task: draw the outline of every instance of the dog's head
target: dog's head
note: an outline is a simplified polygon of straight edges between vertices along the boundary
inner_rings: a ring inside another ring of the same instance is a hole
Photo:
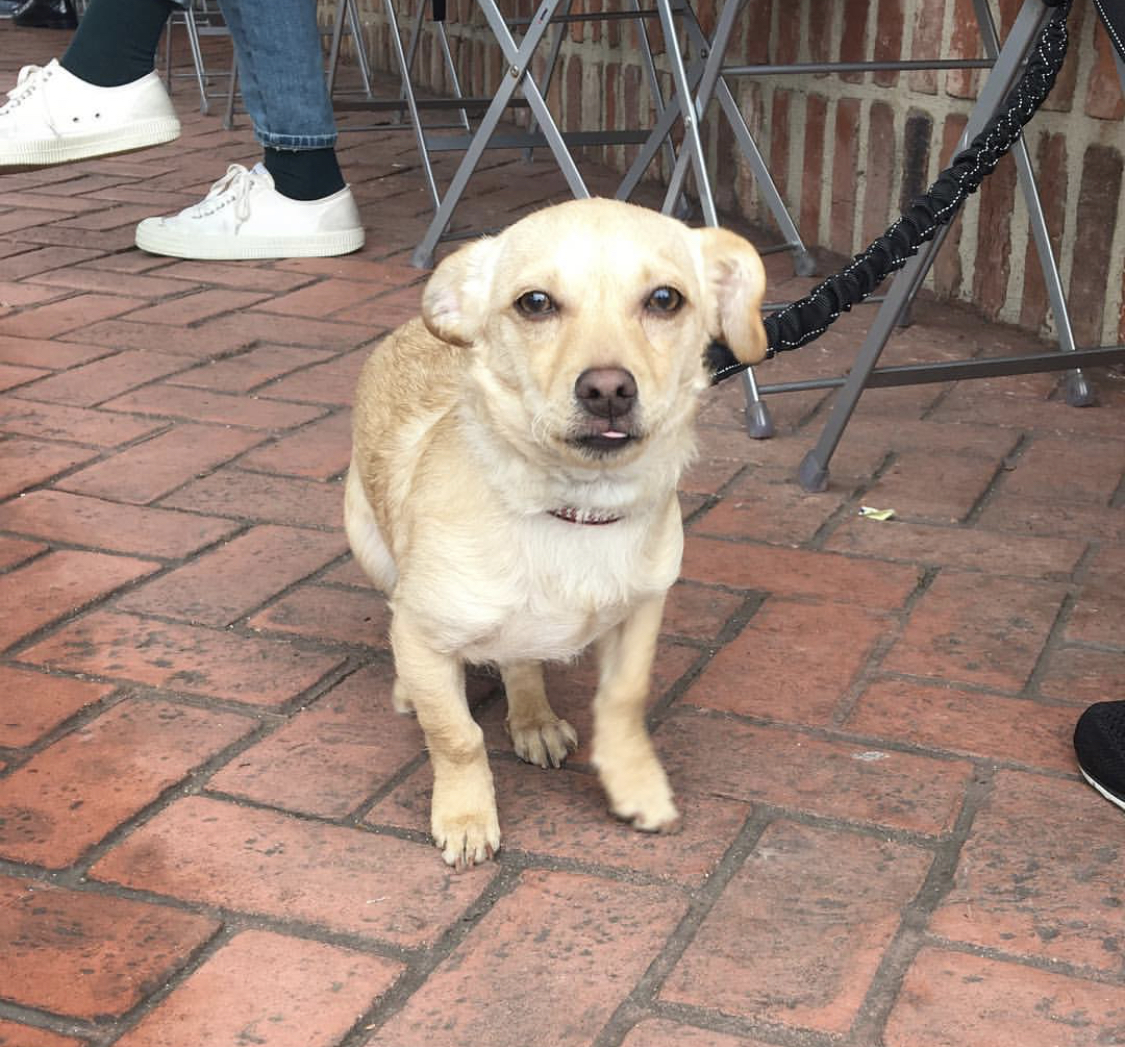
[[[766,279],[759,255],[746,240],[728,231],[711,228],[694,229],[654,211],[605,198],[573,201],[532,214],[496,236],[463,247],[440,264],[429,281],[423,299],[423,319],[433,334],[474,354],[473,375],[492,426],[526,451],[535,449],[598,468],[630,460],[663,436],[676,434],[690,423],[698,393],[709,383],[703,354],[713,339],[723,341],[742,363],[763,359],[767,343],[759,312]]]

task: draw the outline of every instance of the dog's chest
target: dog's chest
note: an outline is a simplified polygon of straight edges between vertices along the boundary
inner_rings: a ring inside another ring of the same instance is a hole
[[[591,643],[623,619],[628,611],[625,605],[584,609],[557,603],[547,607],[542,601],[528,601],[524,606],[512,609],[489,626],[476,630],[459,645],[461,657],[470,662],[506,664],[529,660],[542,661],[567,661],[576,656]]]
[[[596,639],[624,620],[639,600],[667,590],[679,571],[679,548],[669,549],[656,556],[644,552],[643,535],[624,522],[599,526],[537,520],[496,545],[491,572],[460,577],[444,593],[441,629],[448,649],[468,661],[504,664],[525,660],[555,661],[572,659]]]

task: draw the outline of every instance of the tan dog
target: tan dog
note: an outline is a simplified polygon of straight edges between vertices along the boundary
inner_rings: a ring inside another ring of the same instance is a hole
[[[675,485],[693,453],[692,423],[698,395],[709,383],[702,355],[712,339],[721,339],[744,363],[761,360],[766,347],[760,312],[765,272],[753,246],[729,231],[690,228],[653,211],[603,198],[570,202],[535,213],[500,234],[465,246],[439,265],[423,293],[423,316],[394,331],[372,354],[359,378],[345,512],[348,537],[358,562],[391,600],[396,709],[417,712],[434,770],[431,831],[447,863],[463,867],[491,856],[501,846],[496,803],[481,729],[470,715],[464,691],[464,663],[497,664],[507,692],[508,727],[517,755],[535,764],[558,766],[576,744],[576,733],[548,705],[540,662],[571,659],[595,643],[601,676],[594,700],[593,760],[614,813],[644,831],[668,830],[679,820],[672,793],[645,727],[645,702],[666,592],[678,576],[683,540]]]

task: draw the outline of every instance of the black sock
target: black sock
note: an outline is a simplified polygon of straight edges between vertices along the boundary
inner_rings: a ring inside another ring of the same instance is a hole
[[[346,184],[339,166],[334,148],[291,150],[284,150],[265,147],[263,164],[274,180],[275,189],[282,195],[292,199],[305,201],[322,199],[335,193],[344,188]]]
[[[169,16],[178,7],[170,0],[90,0],[68,48],[60,60],[60,65],[76,77],[96,86],[115,87],[135,81],[153,70],[155,53],[165,24]]]

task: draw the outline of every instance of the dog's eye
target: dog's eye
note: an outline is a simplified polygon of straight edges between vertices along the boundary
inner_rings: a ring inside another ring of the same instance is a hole
[[[542,317],[555,311],[555,304],[549,295],[544,291],[534,290],[523,294],[516,300],[515,305],[518,311],[527,317]]]
[[[661,286],[653,291],[646,302],[646,308],[652,311],[667,314],[674,313],[680,309],[684,302],[682,294],[675,288],[668,286]]]

